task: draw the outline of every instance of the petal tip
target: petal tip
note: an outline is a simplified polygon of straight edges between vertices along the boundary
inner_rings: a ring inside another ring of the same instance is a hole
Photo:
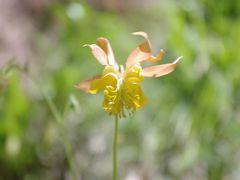
[[[177,64],[182,58],[184,56],[181,56],[177,58],[173,63],[173,64]]]
[[[98,36],[97,41],[102,40],[107,40],[107,38],[103,37],[99,37]]]
[[[81,47],[89,47],[91,45],[87,44],[85,44]]]
[[[75,88],[78,90],[82,90],[81,86],[80,88],[79,85],[74,85],[74,89]]]
[[[74,86],[76,89],[86,91],[86,87],[83,86],[81,82],[80,84],[74,85]]]
[[[140,31],[138,32],[133,32],[132,35],[138,35],[142,36],[147,39],[148,39],[148,34],[146,32]]]

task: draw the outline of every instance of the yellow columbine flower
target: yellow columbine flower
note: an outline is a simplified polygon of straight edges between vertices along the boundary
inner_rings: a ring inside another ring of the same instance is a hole
[[[110,115],[114,115],[120,117],[126,117],[125,110],[128,110],[128,112],[132,113],[146,104],[147,100],[141,88],[140,84],[144,77],[159,77],[171,73],[175,68],[177,63],[182,57],[177,58],[173,63],[158,65],[142,68],[141,65],[144,61],[156,62],[162,59],[164,53],[161,49],[159,53],[155,58],[152,54],[151,45],[147,33],[143,32],[136,32],[132,35],[139,35],[144,38],[144,42],[134,49],[127,59],[126,64],[126,68],[125,72],[123,66],[119,66],[116,61],[114,57],[112,49],[108,39],[101,37],[97,39],[97,44],[85,45],[90,47],[94,56],[101,64],[105,66],[102,75],[98,75],[91,78],[83,81],[79,84],[76,87],[89,93],[95,94],[103,90],[104,94],[104,100],[102,105],[104,110],[108,112]]]

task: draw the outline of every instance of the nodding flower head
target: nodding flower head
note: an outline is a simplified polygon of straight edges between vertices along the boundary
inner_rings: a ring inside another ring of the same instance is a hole
[[[141,36],[145,39],[139,46],[135,48],[127,58],[124,71],[124,66],[119,66],[116,61],[114,57],[112,49],[108,39],[102,37],[98,38],[96,44],[86,45],[92,49],[92,53],[101,65],[105,66],[101,75],[97,75],[83,81],[75,87],[79,89],[92,94],[95,94],[101,91],[105,92],[104,93],[104,98],[102,106],[105,111],[112,115],[120,117],[126,117],[126,110],[130,113],[134,113],[138,109],[142,107],[147,103],[147,99],[144,94],[141,87],[141,82],[144,77],[159,77],[171,73],[175,68],[181,57],[177,58],[174,62],[166,64],[150,66],[142,68],[141,64],[146,61],[154,63],[161,60],[164,53],[162,49],[156,57],[152,55],[151,45],[147,33],[143,32],[136,32],[132,34]]]

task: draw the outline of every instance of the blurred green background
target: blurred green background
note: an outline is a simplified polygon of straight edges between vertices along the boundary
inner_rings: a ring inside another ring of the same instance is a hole
[[[129,54],[143,39],[130,35],[136,31],[144,31],[149,34],[155,55],[162,47],[166,54],[162,62],[167,64],[179,56],[184,56],[173,74],[159,78],[145,78],[143,84],[144,91],[149,100],[149,104],[126,120],[121,120],[119,130],[119,179],[130,180],[208,180],[240,180],[240,0],[223,1],[211,0],[159,0],[124,0],[120,1],[114,0],[62,0],[0,0],[0,147],[0,180],[45,180],[72,179],[65,149],[72,151],[73,165],[77,172],[77,180],[107,180],[112,178],[112,145],[114,121],[101,108],[103,94],[93,96],[76,90],[73,86],[91,75],[99,74],[103,68],[94,58],[88,48],[82,48],[82,45],[94,43],[97,37],[104,36],[110,40],[117,60],[121,65]]]

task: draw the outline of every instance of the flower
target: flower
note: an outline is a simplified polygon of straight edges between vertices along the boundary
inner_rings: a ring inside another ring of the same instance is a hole
[[[79,89],[92,94],[95,94],[101,91],[105,92],[104,93],[104,98],[102,106],[105,111],[112,115],[120,117],[126,117],[126,110],[130,113],[134,112],[138,109],[142,107],[147,103],[147,99],[144,94],[140,85],[140,84],[144,77],[159,77],[171,73],[175,68],[181,57],[177,58],[173,63],[151,66],[142,68],[142,62],[149,61],[154,63],[161,60],[164,53],[162,49],[156,57],[152,55],[151,45],[146,32],[136,32],[132,35],[138,35],[143,37],[144,41],[136,48],[132,52],[128,57],[126,63],[126,68],[125,72],[122,64],[120,67],[117,63],[114,57],[112,49],[108,39],[102,37],[98,38],[96,44],[84,45],[91,48],[93,54],[100,64],[104,65],[105,67],[101,75],[95,76],[83,81],[75,87]]]

